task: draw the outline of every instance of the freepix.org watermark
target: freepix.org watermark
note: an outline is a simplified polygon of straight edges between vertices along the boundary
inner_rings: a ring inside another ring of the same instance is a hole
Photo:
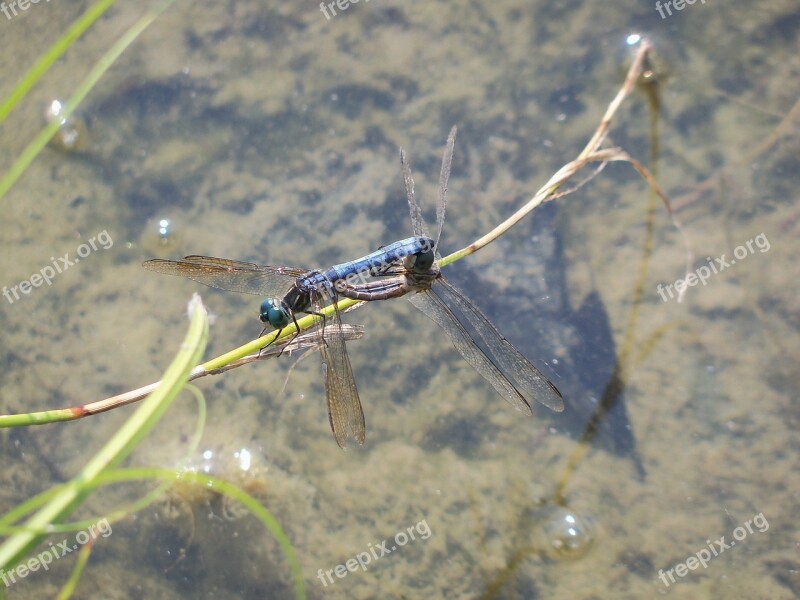
[[[755,254],[756,247],[762,254],[770,250],[771,246],[766,234],[762,233],[747,241],[744,244],[736,247],[733,252],[734,258],[727,260],[725,253],[714,259],[707,257],[708,266],[704,265],[696,269],[694,273],[689,273],[685,279],[679,279],[673,284],[664,285],[659,284],[656,291],[664,302],[677,297],[681,298],[688,287],[693,287],[699,282],[705,285],[712,274],[716,274],[736,264],[737,260],[741,261],[751,254]],[[673,294],[673,286],[675,291]]]
[[[340,579],[344,578],[350,572],[354,572],[361,568],[364,572],[367,571],[367,565],[389,554],[412,541],[419,539],[426,540],[431,536],[432,532],[426,521],[422,520],[415,525],[408,528],[404,531],[399,531],[393,538],[393,544],[389,547],[390,540],[385,540],[375,545],[368,543],[368,551],[364,551],[331,569],[325,571],[319,569],[317,575],[324,587],[335,582],[333,575]]]
[[[672,15],[672,11],[670,5],[677,11],[680,11],[684,9],[686,5],[691,5],[695,4],[696,0],[668,0],[663,4],[658,0],[655,5],[656,10],[658,11],[662,19]],[[700,0],[701,4],[705,4],[707,0]],[[664,14],[664,10],[666,10],[666,15]]]
[[[707,568],[709,561],[736,545],[737,541],[743,541],[748,535],[755,532],[753,526],[761,533],[766,532],[769,528],[769,523],[762,512],[747,521],[741,526],[735,528],[732,533],[733,540],[726,544],[725,535],[715,541],[705,540],[708,548],[704,548],[689,557],[684,561],[665,571],[661,568],[658,573],[659,578],[667,588],[677,581],[675,575],[682,578],[699,567]]]
[[[361,0],[336,0],[336,1],[327,3],[323,2],[320,3],[320,10],[325,16],[327,20],[329,20],[337,15],[336,8],[338,7],[340,12],[344,12],[349,8],[351,4],[356,4]],[[365,4],[371,0],[364,0]],[[330,15],[328,11],[330,11]]]
[[[33,4],[37,4],[42,0],[14,0],[8,3],[4,2],[0,2],[0,10],[6,17],[9,20],[18,15],[18,10],[24,12]],[[48,2],[51,0],[46,0],[44,1]]]
[[[100,248],[107,250],[113,246],[113,240],[105,229],[95,236],[88,239],[86,243],[80,245],[76,250],[77,257],[70,260],[70,252],[66,253],[57,259],[51,255],[50,259],[53,266],[47,265],[28,278],[11,287],[6,286],[2,287],[2,294],[11,305],[23,296],[29,295],[34,288],[40,287],[45,283],[50,286],[55,276],[65,271],[79,262],[81,258],[85,258]]]
[[[57,560],[99,537],[108,538],[112,533],[112,529],[107,519],[103,519],[91,525],[85,530],[78,531],[75,535],[75,543],[69,545],[69,540],[65,539],[56,545],[51,544],[49,548],[30,558],[26,562],[18,564],[15,568],[9,571],[0,570],[0,578],[7,588],[18,581],[37,571],[41,568],[47,571],[54,560]]]

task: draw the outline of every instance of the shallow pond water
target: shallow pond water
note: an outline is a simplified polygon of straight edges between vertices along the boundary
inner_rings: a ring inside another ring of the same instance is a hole
[[[792,598],[800,595],[798,545],[798,270],[793,266],[798,232],[797,7],[792,2],[667,4],[650,3],[365,1],[340,7],[310,3],[175,3],[123,54],[80,107],[80,147],[46,149],[2,200],[0,286],[9,289],[51,265],[65,266],[48,284],[0,299],[0,405],[4,414],[83,404],[157,380],[186,331],[185,304],[196,290],[216,317],[207,354],[214,357],[256,336],[258,298],[219,292],[140,268],[146,258],[203,254],[271,264],[324,268],[412,234],[397,155],[400,145],[409,153],[422,203],[432,217],[442,150],[451,125],[459,125],[442,247],[446,254],[474,241],[512,213],[586,144],[623,79],[631,34],[648,35],[658,51],[660,105],[656,139],[645,93],[630,96],[615,117],[609,140],[654,169],[690,240],[697,281],[679,302],[669,296],[686,273],[686,247],[661,204],[654,210],[652,252],[646,247],[649,191],[630,166],[613,163],[577,192],[536,211],[501,239],[446,271],[513,342],[561,387],[572,414],[596,402],[615,364],[614,347],[595,345],[587,327],[607,318],[616,352],[625,359],[616,421],[581,455],[578,439],[586,422],[537,410],[532,418],[516,413],[456,352],[436,327],[404,300],[367,305],[345,318],[366,325],[366,337],[348,345],[367,420],[366,444],[340,451],[328,427],[319,357],[311,356],[286,375],[294,356],[250,365],[200,383],[210,413],[200,448],[186,457],[198,410],[187,394],[136,451],[131,464],[171,467],[183,462],[243,486],[273,512],[296,549],[309,597],[374,598]],[[113,534],[98,540],[75,597],[293,598],[289,569],[275,540],[251,516],[214,496],[182,487],[135,516],[112,523]],[[3,511],[77,472],[133,410],[125,408],[78,422],[2,432]],[[103,53],[143,13],[143,5],[120,2],[69,50],[0,127],[3,172],[39,129],[53,100],[66,98]],[[38,3],[1,22],[0,97],[5,98],[32,63],[87,7],[82,3]],[[53,597],[75,562],[69,556],[8,586],[8,597]],[[84,515],[100,515],[145,494],[153,486],[136,486],[97,495]]]

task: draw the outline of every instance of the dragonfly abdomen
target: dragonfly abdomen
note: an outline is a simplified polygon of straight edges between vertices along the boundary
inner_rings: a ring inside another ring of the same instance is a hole
[[[422,236],[414,236],[387,245],[374,252],[354,261],[335,265],[327,270],[323,274],[329,281],[334,282],[345,280],[348,285],[356,285],[365,283],[365,278],[381,274],[407,257],[431,252],[434,247],[434,241],[430,238]]]

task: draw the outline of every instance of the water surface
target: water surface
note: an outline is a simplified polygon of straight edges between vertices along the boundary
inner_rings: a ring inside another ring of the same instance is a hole
[[[576,308],[594,290],[603,301],[618,350],[624,347],[639,280],[643,290],[626,369],[625,406],[645,478],[628,455],[598,445],[569,470],[577,442],[564,423],[540,410],[532,419],[518,414],[464,363],[435,327],[405,300],[364,307],[346,318],[367,325],[367,337],[348,346],[367,417],[367,443],[343,452],[337,448],[328,426],[318,357],[301,362],[281,394],[291,357],[243,368],[200,385],[209,404],[209,421],[195,465],[242,484],[274,512],[296,547],[310,597],[675,598],[792,598],[800,593],[797,554],[797,297],[797,125],[776,129],[797,100],[797,8],[790,3],[698,2],[663,18],[651,3],[405,2],[371,0],[327,16],[313,3],[177,3],[143,34],[92,92],[82,110],[89,136],[81,152],[45,151],[3,200],[0,285],[13,286],[104,233],[112,240],[18,301],[2,300],[2,410],[15,413],[91,402],[156,380],[183,339],[187,299],[198,290],[215,315],[209,358],[256,336],[258,299],[220,293],[142,270],[141,260],[197,253],[274,264],[321,267],[353,258],[411,234],[397,151],[408,150],[423,204],[433,210],[441,154],[449,127],[459,125],[442,249],[460,249],[506,218],[585,145],[622,81],[626,39],[632,32],[652,36],[668,70],[660,90],[658,182],[674,202],[695,251],[693,270],[723,257],[731,265],[688,290],[681,304],[657,292],[686,274],[683,242],[662,206],[656,211],[653,255],[644,250],[649,190],[628,166],[612,165],[573,196],[557,200],[556,215],[533,214],[500,240],[447,272],[527,356],[555,374],[577,326],[566,312],[554,317],[552,299]],[[289,571],[274,540],[256,522],[220,500],[186,491],[113,526],[114,534],[98,541],[78,593],[135,597],[291,597]],[[3,433],[4,510],[76,472],[131,413],[124,409],[79,422]],[[69,51],[0,128],[4,169],[37,131],[49,101],[67,96],[100,56],[144,10],[137,3],[120,3]],[[82,2],[37,3],[13,19],[2,19],[0,95],[4,97],[40,53],[86,8]],[[137,451],[133,463],[171,467],[185,457],[197,410],[187,395]],[[652,142],[648,100],[641,94],[626,100],[611,131],[611,142],[648,163]],[[9,597],[51,596],[69,574],[71,558],[11,586]],[[573,551],[553,549],[567,510],[593,541]],[[146,493],[142,487],[96,498],[92,515]],[[703,565],[687,562],[724,536],[729,547]],[[334,569],[366,551],[372,562],[339,578]],[[159,220],[170,220],[169,244],[159,241]],[[241,448],[251,454],[254,467],[242,474]],[[562,483],[565,508],[551,504]],[[590,370],[592,365],[573,360],[572,369]]]

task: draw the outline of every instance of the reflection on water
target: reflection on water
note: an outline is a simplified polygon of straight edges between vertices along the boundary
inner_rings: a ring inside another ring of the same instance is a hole
[[[650,32],[672,64],[661,94],[659,182],[678,207],[700,267],[763,234],[771,247],[689,289],[684,302],[663,302],[656,288],[685,277],[683,244],[661,207],[656,215],[654,244],[628,365],[622,426],[582,457],[553,505],[580,430],[543,414],[523,419],[460,359],[440,332],[403,301],[364,307],[346,318],[367,325],[366,338],[348,346],[368,421],[365,448],[339,451],[329,433],[318,360],[298,365],[284,393],[279,394],[290,358],[244,367],[202,386],[210,407],[204,448],[248,449],[264,459],[259,491],[297,549],[310,597],[651,597],[789,597],[800,594],[795,544],[797,389],[797,284],[792,260],[798,231],[796,121],[781,122],[795,104],[793,12],[779,3],[696,4],[662,19],[653,5],[523,3],[518,0],[470,5],[374,0],[326,19],[317,5],[175,5],[136,42],[89,97],[81,112],[88,135],[74,154],[45,151],[6,197],[0,237],[0,286],[12,286],[103,230],[115,241],[112,246],[0,311],[3,411],[10,412],[86,403],[156,380],[182,338],[184,306],[195,285],[150,274],[139,267],[143,259],[198,253],[273,264],[325,267],[410,235],[397,153],[401,144],[414,158],[418,191],[426,208],[434,205],[442,141],[453,123],[459,126],[443,251],[457,250],[505,218],[584,145],[620,84],[620,48],[630,31]],[[557,200],[557,218],[537,212],[495,243],[447,273],[536,365],[589,389],[589,380],[608,378],[612,350],[581,332],[604,316],[614,346],[621,345],[640,268],[647,211],[647,189],[630,168],[614,164],[574,195]],[[227,520],[202,504],[193,504],[194,537],[153,508],[114,525],[114,535],[97,543],[81,589],[114,587],[130,597],[291,597],[290,573],[274,540],[249,517]],[[125,409],[76,423],[2,435],[6,509],[74,472],[131,412]],[[68,92],[142,8],[122,5],[65,56],[0,129],[4,170],[41,125],[44,108]],[[70,3],[50,3],[4,25],[2,96],[77,14]],[[200,290],[217,317],[209,352],[216,355],[258,334],[257,300]],[[137,464],[178,465],[196,417],[192,404],[177,404],[136,455]],[[315,575],[423,520],[432,535],[322,588]],[[611,142],[648,163],[652,132],[644,96],[628,99],[611,131]],[[759,513],[771,526],[664,586],[658,572],[667,571]],[[72,563],[65,560],[14,585],[10,595],[33,596],[66,580]],[[571,560],[561,560],[541,542],[543,533]],[[634,448],[648,477],[641,478],[629,457]],[[100,495],[90,511],[101,514],[108,505]]]

